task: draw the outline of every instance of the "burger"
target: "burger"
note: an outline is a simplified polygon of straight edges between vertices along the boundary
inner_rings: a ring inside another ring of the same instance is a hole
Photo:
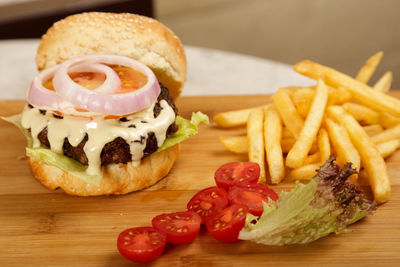
[[[34,177],[46,187],[53,190],[59,188],[69,194],[83,196],[124,194],[151,186],[168,174],[177,158],[179,151],[179,143],[197,132],[197,126],[202,121],[206,122],[208,118],[203,113],[193,113],[190,122],[179,116],[174,100],[180,95],[186,76],[186,60],[184,50],[180,41],[172,31],[156,20],[147,17],[131,14],[125,14],[90,12],[70,16],[57,22],[42,36],[37,53],[36,61],[39,73],[33,80],[27,94],[27,104],[22,113],[6,119],[19,127],[28,139],[26,152],[30,168]]]

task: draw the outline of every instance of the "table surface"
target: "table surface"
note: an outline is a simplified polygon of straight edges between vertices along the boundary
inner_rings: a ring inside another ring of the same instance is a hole
[[[271,94],[281,87],[293,85],[305,86],[315,83],[309,79],[294,72],[289,65],[265,59],[218,50],[191,46],[185,46],[187,58],[188,71],[187,80],[184,87],[183,96],[228,95]],[[8,40],[0,41],[0,99],[25,99],[26,91],[37,72],[35,62],[36,51],[39,41],[35,39],[28,39],[24,40]]]
[[[218,166],[231,161],[245,161],[248,156],[231,153],[224,149],[218,140],[218,136],[233,136],[246,134],[245,127],[239,127],[227,130],[210,125],[201,125],[199,134],[182,143],[180,155],[169,175],[153,186],[142,191],[121,196],[109,197],[74,197],[64,194],[59,190],[52,192],[43,187],[31,176],[24,154],[25,141],[18,129],[10,124],[0,120],[0,266],[18,265],[25,266],[126,266],[130,263],[118,253],[116,246],[116,238],[121,231],[127,228],[141,226],[150,226],[152,218],[158,214],[184,210],[189,199],[201,189],[215,185],[213,175]],[[333,234],[309,244],[280,247],[260,245],[246,241],[233,244],[225,244],[216,240],[203,228],[196,240],[188,245],[168,246],[163,256],[153,262],[152,266],[286,266],[400,266],[400,215],[399,211],[400,197],[400,152],[396,152],[386,160],[392,187],[391,200],[380,206],[374,214],[350,226],[352,233],[337,235]],[[258,96],[230,96],[184,97],[177,100],[181,116],[188,117],[192,111],[200,110],[212,117],[217,113],[230,108],[245,108],[270,102],[270,97],[266,95]],[[0,115],[8,115],[18,113],[22,108],[25,101],[0,101]],[[278,191],[292,188],[295,184],[287,179],[280,184],[272,187]],[[400,97],[400,92],[394,95]]]

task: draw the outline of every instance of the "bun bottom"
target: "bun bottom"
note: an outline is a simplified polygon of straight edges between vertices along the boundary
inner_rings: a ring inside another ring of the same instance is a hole
[[[130,163],[124,164],[110,164],[104,167],[103,178],[99,184],[88,183],[68,173],[63,171],[56,167],[48,165],[31,157],[28,157],[28,161],[32,174],[39,182],[50,190],[54,190],[60,188],[66,193],[71,195],[82,196],[116,195],[125,194],[146,188],[156,183],[168,174],[179,154],[179,144],[160,152],[154,153],[142,160],[139,166],[135,167]]]

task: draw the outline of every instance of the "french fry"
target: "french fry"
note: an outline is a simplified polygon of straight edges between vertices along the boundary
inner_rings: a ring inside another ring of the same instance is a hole
[[[304,121],[298,113],[289,95],[285,89],[283,87],[277,91],[277,93],[271,97],[279,113],[284,124],[292,133],[296,138],[299,136],[300,132],[303,127]]]
[[[384,93],[387,93],[390,89],[392,82],[392,76],[393,76],[391,71],[387,71],[375,84],[373,87],[375,90],[380,91]]]
[[[294,138],[283,138],[281,141],[282,152],[285,154],[287,154],[293,146],[296,141],[296,139]],[[317,152],[318,150],[318,146],[317,142],[314,141],[309,152],[312,154]]]
[[[262,108],[256,109],[250,112],[248,119],[247,126],[248,150],[248,156],[250,161],[258,163],[260,167],[260,175],[259,182],[266,182],[265,166],[264,159],[265,161],[264,152],[263,125],[264,116],[264,112]]]
[[[359,122],[362,124],[377,124],[379,121],[379,113],[365,106],[358,104],[349,102],[344,104],[343,103],[343,108],[350,114]]]
[[[328,88],[322,80],[319,80],[317,85],[316,92],[310,110],[303,127],[298,138],[292,148],[288,153],[286,159],[286,166],[293,168],[297,168],[301,166],[310,150],[313,143],[316,138],[319,129],[321,124],[328,97]]]
[[[387,129],[382,132],[375,135],[371,137],[371,141],[377,144],[392,140],[400,138],[400,125],[397,125],[397,126]]]
[[[309,180],[317,174],[317,171],[320,167],[320,163],[316,164],[312,164],[304,165],[298,168],[293,169],[290,173],[290,178],[293,180]]]
[[[294,138],[294,136],[290,130],[289,130],[285,127],[283,127],[282,132],[282,139],[290,138]]]
[[[396,151],[400,145],[400,140],[395,139],[397,140],[393,140],[382,143],[377,145],[377,148],[379,152],[383,158],[387,158],[388,157]],[[369,186],[370,184],[368,178],[368,176],[365,170],[361,170],[359,173],[358,178],[357,185],[362,186]]]
[[[253,108],[236,110],[224,112],[216,114],[213,118],[213,121],[219,126],[223,128],[237,127],[240,126],[246,125],[248,118],[250,112],[256,109],[269,107],[271,105],[265,105],[263,106]]]
[[[349,91],[342,87],[338,87],[336,88],[329,86],[328,85],[329,90],[328,101],[328,105],[339,105],[348,102],[352,99],[352,95]]]
[[[386,166],[384,160],[374,144],[363,129],[354,118],[350,115],[340,106],[330,106],[327,110],[329,115],[337,121],[340,121],[347,131],[354,145],[360,154],[361,161],[368,175],[369,180],[375,200],[379,203],[385,202],[389,199],[391,191],[390,182]]]
[[[234,136],[232,137],[219,137],[220,141],[225,148],[230,151],[234,153],[241,154],[247,154],[248,152],[248,143],[247,136]]]
[[[379,152],[383,158],[385,158],[389,156],[394,152],[396,151],[400,144],[400,140],[399,139],[395,139],[393,140],[392,140],[377,144],[376,146]]]
[[[282,138],[282,123],[276,108],[270,108],[265,112],[264,125],[264,136],[265,148],[266,156],[268,164],[268,168],[272,184],[278,184],[285,176],[285,170],[283,156],[281,147],[280,143]]]
[[[331,155],[331,150],[330,143],[327,131],[323,128],[321,128],[317,137],[319,150],[320,152],[320,161],[322,165]]]
[[[327,105],[337,105],[342,104],[348,102],[352,99],[352,95],[349,91],[342,87],[333,87],[328,85],[328,101]]]
[[[303,164],[305,165],[317,163],[321,163],[321,153],[318,151],[313,154],[307,156]]]
[[[379,124],[380,124],[385,128],[390,128],[396,126],[400,124],[400,117],[397,117],[392,115],[385,112],[381,112],[383,113],[380,113]]]
[[[371,124],[373,125],[369,125],[363,126],[363,128],[368,135],[369,137],[370,135],[370,137],[379,133],[383,132],[384,129],[383,128],[380,124]]]
[[[336,123],[332,119],[328,118],[324,121],[327,128],[329,137],[336,152],[338,157],[343,164],[347,162],[351,162],[353,167],[358,171],[360,170],[360,166],[361,164],[360,160],[360,156],[357,150],[354,146],[350,139],[349,135],[344,127]],[[356,177],[351,177],[355,180]]]
[[[286,154],[287,153],[288,153],[293,146],[296,141],[296,139],[294,138],[284,138],[286,139],[282,139],[281,142],[282,152]]]
[[[312,100],[315,94],[315,89],[308,87],[303,88],[299,89],[295,92],[294,92],[292,96],[292,100],[300,116],[304,119],[307,117],[309,111],[311,106]]]
[[[374,72],[375,72],[376,68],[380,62],[384,52],[380,51],[369,58],[362,67],[358,73],[355,79],[365,84],[367,84]]]
[[[356,80],[349,76],[330,68],[308,60],[304,60],[296,64],[294,68],[297,72],[315,79],[323,78],[326,83],[335,87],[342,86],[351,92],[354,98],[363,104],[375,110],[389,113],[395,116],[400,116],[400,100],[373,89],[367,85]]]

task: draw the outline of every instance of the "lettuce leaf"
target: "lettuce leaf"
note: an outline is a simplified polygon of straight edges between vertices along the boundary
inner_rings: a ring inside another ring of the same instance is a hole
[[[163,151],[164,150],[175,145],[176,144],[181,142],[189,138],[189,137],[198,133],[198,127],[200,123],[204,123],[209,124],[209,120],[208,116],[200,112],[195,112],[197,113],[192,113],[191,120],[187,120],[179,116],[176,117],[176,123],[179,127],[178,131],[168,136],[161,147],[159,148],[157,152]]]
[[[31,148],[27,147],[26,150],[26,155],[32,157],[37,161],[42,161],[48,165],[54,166],[66,172],[70,173],[75,176],[88,183],[100,183],[103,175],[90,175],[86,173],[87,165],[84,165],[77,161],[44,147],[35,148]]]
[[[0,118],[13,124],[20,129],[27,139],[26,155],[33,157],[37,161],[42,161],[49,165],[56,167],[77,177],[88,183],[100,183],[103,176],[95,176],[86,174],[87,165],[84,165],[77,161],[61,154],[55,152],[45,147],[32,148],[32,138],[30,132],[21,126],[21,114],[8,117],[0,117]],[[179,128],[177,132],[168,136],[163,145],[158,149],[156,153],[172,146],[187,139],[191,136],[197,134],[198,130],[198,125],[202,122],[209,124],[208,116],[200,112],[196,113],[193,113],[190,121],[178,116],[176,118],[176,123]]]
[[[277,202],[268,201],[272,204],[263,203],[264,210],[259,219],[251,214],[247,214],[245,225],[239,235],[239,239],[251,241],[268,245],[302,244],[310,242],[323,237],[331,233],[341,233],[348,232],[346,226],[364,217],[375,209],[376,205],[365,198],[361,191],[346,179],[356,171],[351,168],[351,164],[346,164],[342,170],[333,162],[335,158],[331,157],[320,169],[317,175],[306,184],[302,184],[297,181],[295,188],[288,192],[282,192]]]

